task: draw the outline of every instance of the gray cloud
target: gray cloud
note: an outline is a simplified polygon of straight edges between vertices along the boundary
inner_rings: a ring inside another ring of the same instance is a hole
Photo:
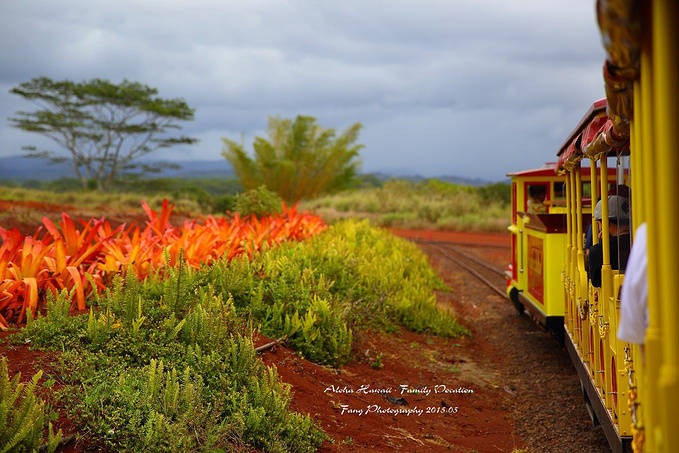
[[[359,120],[365,124],[362,158],[365,170],[406,170],[430,175],[443,173],[500,179],[507,172],[540,164],[553,158],[557,149],[592,101],[604,95],[601,74],[603,52],[595,23],[594,2],[586,0],[533,1],[347,1],[338,2],[286,1],[122,1],[94,6],[89,0],[0,2],[0,115],[4,118],[31,106],[7,91],[14,85],[39,75],[80,80],[96,77],[137,80],[159,88],[161,96],[185,98],[197,110],[196,121],[185,126],[184,132],[201,138],[200,144],[186,149],[174,149],[161,156],[172,158],[218,159],[222,136],[239,137],[242,132],[248,140],[265,129],[267,115],[293,116],[299,113],[317,116],[323,126],[343,128]],[[11,129],[5,121],[0,126],[0,155],[16,155],[23,144],[44,144],[38,137]]]

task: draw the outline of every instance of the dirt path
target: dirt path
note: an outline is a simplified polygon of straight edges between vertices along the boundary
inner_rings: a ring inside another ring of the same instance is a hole
[[[600,428],[592,426],[584,406],[577,376],[565,350],[554,339],[525,316],[519,316],[507,300],[496,295],[473,279],[459,266],[447,260],[438,247],[431,245],[421,245],[422,250],[429,255],[431,262],[449,286],[456,290],[453,295],[442,294],[439,298],[440,303],[452,306],[462,322],[472,330],[472,340],[468,344],[470,354],[479,368],[491,371],[506,390],[512,394],[506,406],[507,413],[513,420],[515,432],[524,442],[528,451],[543,452],[606,452],[611,451]],[[475,254],[499,266],[507,263],[509,251],[503,260],[497,249],[470,247],[465,251]]]
[[[361,339],[362,359],[338,371],[311,364],[283,347],[264,356],[265,362],[277,366],[281,377],[293,386],[293,409],[313,415],[334,439],[325,443],[322,451],[420,452],[425,451],[486,452],[511,452],[516,449],[534,452],[610,452],[600,428],[593,427],[585,410],[576,374],[565,352],[552,337],[524,316],[519,316],[508,301],[494,294],[457,265],[449,261],[436,245],[420,245],[434,266],[454,293],[438,293],[438,303],[454,310],[463,324],[471,329],[473,337],[449,340],[404,332],[394,335],[372,333]],[[509,260],[508,240],[502,235],[410,231],[401,234],[413,238],[471,244],[466,250],[502,268]],[[428,409],[436,413],[437,408],[458,407],[456,414],[393,415],[349,413],[349,409],[364,409],[371,405],[394,409]],[[357,391],[362,385],[373,389],[390,389],[391,397],[404,397],[408,405],[400,406],[382,394],[364,394]],[[434,394],[436,384],[449,387],[473,389],[473,394]],[[431,394],[399,394],[399,385],[430,388]],[[471,246],[487,239],[492,247]],[[378,352],[382,368],[373,369]]]

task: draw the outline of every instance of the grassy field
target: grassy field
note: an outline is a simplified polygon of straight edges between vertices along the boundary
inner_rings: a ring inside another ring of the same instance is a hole
[[[195,214],[223,213],[233,207],[235,196],[243,190],[240,184],[234,180],[211,178],[162,178],[122,181],[115,184],[111,191],[103,192],[90,189],[83,189],[76,180],[68,178],[51,181],[24,181],[20,183],[12,181],[0,181],[0,199],[8,200],[35,201],[58,204],[73,205],[79,208],[94,208],[104,205],[113,209],[137,209],[141,200],[146,200],[152,208],[159,208],[164,198],[169,199],[179,211]]]
[[[404,180],[389,180],[381,187],[348,191],[303,202],[301,208],[312,210],[320,214],[329,222],[348,217],[367,218],[374,224],[381,226],[404,228],[427,228],[470,231],[505,231],[510,212],[510,192],[509,185],[500,183],[481,187],[464,186],[436,180],[428,180],[420,182],[412,182]]]
[[[477,187],[454,184],[434,179],[416,182],[406,180],[392,179],[379,186],[354,189],[301,202],[301,209],[316,211],[331,223],[339,219],[350,218],[368,219],[373,225],[400,228],[425,228],[464,231],[504,231],[510,211],[510,190],[508,184],[500,183]],[[153,209],[157,209],[165,197],[175,204],[176,210],[194,215],[217,214],[235,210],[236,195],[242,190],[237,182],[228,180],[159,178],[150,180],[121,183],[112,192],[100,192],[80,189],[72,180],[60,180],[38,184],[37,188],[17,185],[0,185],[0,200],[15,200],[36,201],[95,209],[102,206],[120,210],[137,209],[140,200],[145,199]],[[18,214],[30,217],[31,213],[27,211]]]

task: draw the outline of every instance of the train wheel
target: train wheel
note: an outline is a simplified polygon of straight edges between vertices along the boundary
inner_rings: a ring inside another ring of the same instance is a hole
[[[516,288],[512,288],[509,293],[509,298],[510,300],[513,304],[519,315],[523,315],[525,308],[521,303],[518,298],[519,292]]]
[[[588,413],[589,417],[592,422],[593,426],[598,426],[599,422],[595,412],[592,406],[582,381],[580,381],[581,391],[582,391],[585,403],[585,407]]]
[[[559,317],[557,318],[548,318],[547,325],[548,330],[557,341],[562,348],[565,344],[565,336],[564,323],[563,318]]]

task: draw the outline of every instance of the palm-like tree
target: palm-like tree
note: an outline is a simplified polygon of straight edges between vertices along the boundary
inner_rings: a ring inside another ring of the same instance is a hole
[[[313,197],[325,192],[340,190],[352,182],[360,164],[358,154],[363,145],[355,144],[362,126],[357,122],[337,137],[335,129],[324,129],[316,123],[316,119],[309,116],[297,116],[294,121],[270,116],[267,131],[268,138],[256,137],[253,143],[254,159],[250,157],[244,149],[243,145],[227,138],[222,138],[226,146],[222,154],[232,165],[242,185],[247,189],[253,189],[263,185],[276,192],[287,202],[292,202]]]

